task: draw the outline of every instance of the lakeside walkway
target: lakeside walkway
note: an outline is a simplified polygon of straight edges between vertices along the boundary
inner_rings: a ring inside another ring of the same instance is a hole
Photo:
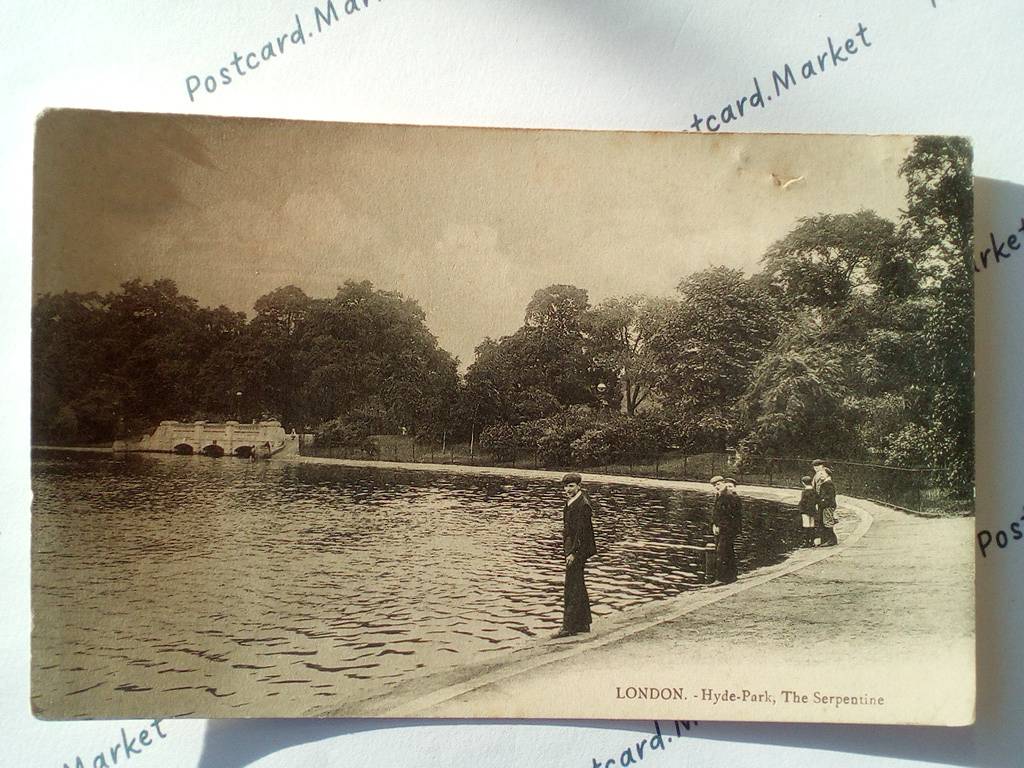
[[[586,711],[588,717],[858,721],[964,724],[974,719],[974,517],[926,519],[866,501],[840,496],[839,547],[797,550],[782,563],[742,575],[733,586],[697,589],[681,596],[596,620],[593,633],[560,640],[540,639],[489,664],[450,669],[399,684],[380,697],[352,703],[337,711],[313,710],[309,715],[562,718]],[[887,697],[886,707],[839,708],[830,705],[722,704],[709,701],[704,691],[758,689],[777,698],[782,689],[813,692],[823,687],[836,695]],[[288,457],[287,461],[557,479],[561,472]],[[585,481],[707,490],[705,483],[585,474]],[[640,700],[622,696],[630,687],[680,688],[686,697],[677,701]],[[796,503],[798,491],[741,485],[742,496]]]

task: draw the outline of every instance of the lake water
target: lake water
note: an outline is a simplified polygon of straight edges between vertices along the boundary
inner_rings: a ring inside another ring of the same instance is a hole
[[[556,482],[486,476],[189,457],[42,453],[33,455],[34,512],[33,517],[33,702],[39,713],[69,716],[227,714],[263,714],[317,711],[371,696],[407,679],[531,647],[560,626],[563,561],[561,553],[561,491]],[[679,546],[709,543],[711,494],[590,483],[599,555],[588,564],[587,579],[598,633],[602,617],[704,585],[703,553]],[[736,545],[742,571],[781,560],[797,541],[796,513],[773,502],[744,499],[744,532]]]

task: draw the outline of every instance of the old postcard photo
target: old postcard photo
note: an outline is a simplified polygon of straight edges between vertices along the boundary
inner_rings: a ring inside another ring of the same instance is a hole
[[[36,131],[32,329],[32,710],[41,718],[350,716],[738,720],[959,725],[973,722],[975,697],[972,184],[970,142],[949,136],[744,135],[427,127],[54,110],[40,116]]]

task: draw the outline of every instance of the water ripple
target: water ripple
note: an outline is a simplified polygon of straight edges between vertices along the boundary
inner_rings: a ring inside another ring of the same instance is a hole
[[[561,494],[557,484],[523,479],[174,457],[47,454],[33,458],[33,528],[34,674],[38,709],[69,713],[85,707],[110,712],[124,695],[155,711],[215,713],[240,708],[266,714],[266,701],[283,687],[297,690],[282,698],[281,711],[296,713],[298,689],[352,700],[380,691],[383,685],[528,646],[559,625],[562,585]],[[710,495],[630,486],[592,485],[599,556],[588,565],[588,586],[598,618],[699,587],[705,576],[702,546],[710,541]],[[744,533],[736,544],[741,567],[748,569],[781,560],[798,537],[792,510],[773,503],[746,500]],[[114,679],[116,686],[96,682],[97,676]]]

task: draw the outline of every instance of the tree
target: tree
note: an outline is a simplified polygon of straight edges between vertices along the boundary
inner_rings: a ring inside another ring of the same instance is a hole
[[[627,415],[632,416],[661,383],[665,375],[664,361],[658,355],[657,344],[670,314],[676,307],[672,299],[657,299],[639,295],[623,298],[609,298],[589,313],[588,322],[596,359],[600,366],[617,374]]]
[[[800,219],[797,227],[770,247],[763,257],[764,271],[786,305],[791,307],[808,306],[834,308],[847,302],[855,292],[879,290],[888,295],[903,297],[912,291],[916,284],[913,263],[904,257],[894,224],[871,211],[862,210],[854,214],[821,214],[815,217]]]
[[[856,452],[853,424],[857,415],[848,408],[847,400],[851,392],[840,348],[823,341],[826,334],[820,320],[808,312],[800,316],[776,341],[755,368],[750,384],[741,401],[741,410],[750,430],[741,443],[744,453],[762,455],[805,456],[809,453],[848,456]]]
[[[447,428],[458,392],[457,362],[437,344],[417,303],[398,294],[374,289],[370,283],[345,283],[332,299],[311,299],[292,285],[257,299],[253,321],[224,307],[206,308],[179,292],[173,281],[158,280],[149,285],[133,279],[111,294],[66,294],[39,296],[33,308],[33,414],[36,439],[75,440],[108,440],[119,434],[150,430],[161,420],[252,418],[276,414],[288,425],[304,426],[357,414],[377,413],[376,426],[383,431],[407,427],[418,433],[441,433]]]
[[[902,216],[900,232],[905,244],[905,254],[920,263],[929,276],[936,279],[952,273],[962,276],[961,269],[964,265],[971,266],[971,247],[973,239],[973,196],[972,149],[969,140],[959,137],[924,136],[916,138],[911,152],[903,162],[899,171],[908,184],[907,207]]]
[[[287,424],[304,426],[311,421],[302,411],[299,394],[303,383],[303,376],[298,367],[299,340],[316,301],[295,286],[290,285],[275,290],[258,298],[254,305],[255,314],[248,326],[246,337],[242,342],[247,354],[238,356],[234,364],[246,366],[248,372],[242,390],[247,398],[261,414],[274,415]]]
[[[918,137],[911,152],[899,169],[908,184],[907,205],[901,229],[908,254],[916,255],[927,267],[928,281],[925,292],[932,305],[922,337],[923,355],[928,364],[922,370],[922,379],[928,394],[927,414],[931,462],[946,469],[947,481],[960,496],[968,497],[973,490],[974,446],[973,389],[973,274],[971,247],[973,228],[973,197],[970,144],[967,140],[954,137]]]
[[[585,314],[589,307],[589,296],[586,290],[571,285],[554,284],[535,292],[526,308],[524,323],[526,327],[537,328],[563,336],[574,336],[580,334],[583,326]]]
[[[681,281],[678,287],[680,300],[668,314],[654,349],[657,361],[665,370],[658,392],[667,406],[686,415],[688,421],[702,424],[701,432],[712,437],[712,447],[722,448],[735,433],[739,423],[739,400],[746,389],[753,369],[778,333],[780,314],[774,297],[761,280],[745,278],[740,270],[716,267],[695,273]]]
[[[254,305],[255,316],[252,322],[263,334],[273,330],[275,334],[287,338],[294,338],[311,307],[311,299],[299,288],[292,284],[275,290],[257,299]]]
[[[104,370],[102,350],[97,342],[103,332],[102,324],[103,300],[97,293],[84,294],[65,292],[57,295],[48,294],[38,297],[32,306],[32,422],[33,440],[39,442],[70,442],[93,439],[91,434],[82,436],[77,412],[71,403],[88,391],[97,375]]]
[[[592,339],[588,336],[587,291],[572,286],[554,285],[537,291],[527,308],[523,326],[514,333],[498,340],[486,339],[476,349],[475,358],[466,375],[466,394],[473,423],[483,425],[500,422],[514,425],[522,421],[549,415],[559,408],[597,403],[597,384],[615,379],[615,374],[601,368],[595,361]]]
[[[188,419],[194,417],[209,386],[221,386],[222,382],[199,375],[213,350],[230,344],[244,326],[244,316],[222,307],[215,309],[200,308],[195,300],[179,293],[173,280],[157,280],[148,285],[134,279],[123,284],[120,291],[107,294],[67,294],[39,297],[33,308],[33,396],[36,436],[46,439],[99,441],[152,428],[162,418]]]
[[[416,433],[441,433],[458,391],[457,362],[441,348],[425,324],[425,314],[416,302],[397,293],[375,289],[371,283],[347,281],[330,300],[314,300],[298,327],[296,342],[296,371],[301,383],[297,397],[303,417],[316,423],[367,407],[379,414],[378,430],[394,433],[404,426]]]

